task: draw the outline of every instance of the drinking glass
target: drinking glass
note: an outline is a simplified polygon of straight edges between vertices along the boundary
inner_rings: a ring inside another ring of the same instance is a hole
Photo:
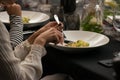
[[[39,0],[39,4],[37,8],[37,11],[43,12],[44,13],[50,15],[51,2],[51,0]]]
[[[75,10],[77,9],[76,4],[78,4],[79,1],[77,0],[78,1],[74,0],[61,0],[61,1],[60,5],[63,6],[64,14],[64,30],[79,30],[80,28],[80,17],[77,11]]]
[[[117,40],[120,41],[120,1],[118,0],[114,0],[116,1],[116,5],[117,5],[114,12],[113,19],[113,26],[116,32],[116,35],[113,37]]]
[[[65,13],[70,13],[75,11],[76,9],[76,0],[61,0],[60,3],[61,6],[63,6],[64,12]]]
[[[78,14],[74,12],[75,13],[69,14],[65,14],[64,24],[65,26],[64,30],[80,30],[80,18],[79,14]]]
[[[105,15],[104,13],[105,17],[106,15],[105,19],[107,22],[108,23],[109,23],[106,27],[105,29],[108,28],[108,30],[105,30],[105,34],[110,36],[114,39],[120,41],[120,1],[118,0],[112,0],[110,1],[109,1],[105,3],[106,7],[105,8],[105,13],[104,11]],[[106,12],[107,10],[107,14]],[[109,15],[108,13],[109,11]],[[108,26],[110,27],[107,27]]]
[[[23,9],[28,10],[36,11],[39,4],[39,0],[22,0],[22,3],[23,7],[22,5]]]
[[[114,10],[113,19],[113,26],[116,31],[120,32],[120,2],[117,0],[116,1],[116,6]]]

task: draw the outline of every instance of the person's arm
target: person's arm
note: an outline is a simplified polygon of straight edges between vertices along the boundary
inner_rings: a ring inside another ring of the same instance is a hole
[[[23,41],[23,25],[21,16],[10,15],[10,32],[9,30],[11,43],[14,49],[14,47],[15,47]]]
[[[14,52],[16,53],[14,53],[17,58],[21,60],[21,61],[25,59],[25,58],[28,54],[31,48],[31,43],[32,45],[36,37],[45,31],[52,27],[56,26],[57,23],[55,22],[50,22],[44,26],[43,27],[39,29],[34,33],[27,39],[23,42],[15,47]],[[12,35],[12,34],[11,33],[11,35]]]
[[[5,5],[5,8],[9,16],[10,24],[10,32],[9,30],[10,34],[10,37],[11,43],[13,47],[13,48],[17,46],[17,45],[23,41],[23,26],[22,17],[21,6],[18,4],[15,3],[11,4]]]
[[[23,76],[23,80],[39,80],[41,77],[43,72],[41,58],[42,60],[42,57],[46,54],[46,50],[44,49],[45,48],[39,45],[33,45],[32,44],[31,49],[29,53],[25,58],[26,59],[22,61],[20,67],[21,65],[21,70],[20,68],[21,72],[22,76]]]
[[[0,74],[3,76],[0,76],[0,80],[39,80],[40,76],[41,78],[42,73],[42,69],[41,58],[45,55],[46,51],[45,51],[44,47],[43,47],[39,45],[33,45],[32,44],[31,49],[29,53],[23,61],[21,61],[17,58],[14,56],[14,52],[10,43],[10,39],[9,34],[4,25],[0,22]]]

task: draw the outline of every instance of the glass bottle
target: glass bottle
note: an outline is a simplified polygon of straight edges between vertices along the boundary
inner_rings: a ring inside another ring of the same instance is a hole
[[[90,2],[91,1],[89,0],[89,2],[85,3],[87,2],[84,3],[86,4],[84,4],[81,18],[81,29],[85,31],[90,31],[99,33],[103,32],[103,27],[102,29],[103,25],[102,23],[103,21],[103,13],[102,4],[102,0],[94,0],[94,2]]]
[[[64,30],[79,30],[80,26],[79,14],[76,13],[76,0],[61,0],[60,3],[62,7],[63,5],[64,15]]]
[[[117,4],[115,0],[104,0],[104,19],[105,19],[110,16],[114,16],[114,13],[117,6]]]
[[[55,4],[56,5],[52,5],[50,10],[51,16],[50,14],[51,19],[49,20],[54,21],[54,14],[56,14],[58,16],[60,21],[63,22],[64,22],[64,11],[62,6],[59,6]]]
[[[64,9],[64,13],[67,13],[74,12],[76,8],[76,0],[61,0],[60,3],[61,7],[62,5]]]

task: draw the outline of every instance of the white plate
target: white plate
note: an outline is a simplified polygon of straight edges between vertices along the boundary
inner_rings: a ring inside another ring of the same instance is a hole
[[[112,24],[113,16],[107,16],[106,21],[110,23],[111,24]],[[118,20],[120,20],[120,15],[116,15],[115,18]]]
[[[28,11],[24,11],[23,9],[22,13],[22,17],[26,17],[30,18],[30,19],[29,23],[25,23],[24,26],[30,27],[34,27],[37,26],[46,21],[49,20],[50,17],[46,14],[40,12]],[[9,17],[6,11],[2,12],[0,12],[0,20],[4,23],[9,24],[10,22],[9,21]]]
[[[64,31],[65,37],[66,35],[66,40],[73,41],[82,40],[88,42],[90,44],[89,47],[73,48],[75,47],[67,47],[63,45],[58,44],[56,45],[50,43],[50,47],[51,46],[57,49],[65,51],[71,51],[69,52],[73,51],[71,52],[78,51],[85,51],[94,49],[105,45],[109,42],[109,38],[106,36],[105,35],[93,32],[85,31]]]
[[[120,19],[120,15],[116,15],[116,17],[115,15],[116,19]],[[108,19],[109,17],[112,21],[113,17],[114,16],[108,16]]]

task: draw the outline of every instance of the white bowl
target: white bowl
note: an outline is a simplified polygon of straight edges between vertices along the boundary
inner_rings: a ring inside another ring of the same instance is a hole
[[[64,40],[70,41],[74,41],[81,40],[85,41],[89,43],[89,46],[87,47],[78,47],[80,48],[76,47],[68,47],[64,45],[59,45],[61,44],[54,45],[53,43],[51,44],[50,42],[50,46],[54,47],[55,48],[60,50],[67,51],[74,53],[76,51],[86,51],[101,47],[102,46],[106,45],[109,41],[109,38],[106,36],[105,35],[93,32],[85,31],[63,31],[66,37],[66,39]]]
[[[27,11],[23,10],[22,13],[22,17],[28,17],[30,19],[29,23],[24,23],[24,26],[27,27],[35,27],[41,24],[50,19],[50,18],[47,14],[39,12],[31,11]],[[4,12],[0,12],[0,19],[3,23],[7,24],[11,23],[9,21],[9,17],[6,11],[2,11]]]

